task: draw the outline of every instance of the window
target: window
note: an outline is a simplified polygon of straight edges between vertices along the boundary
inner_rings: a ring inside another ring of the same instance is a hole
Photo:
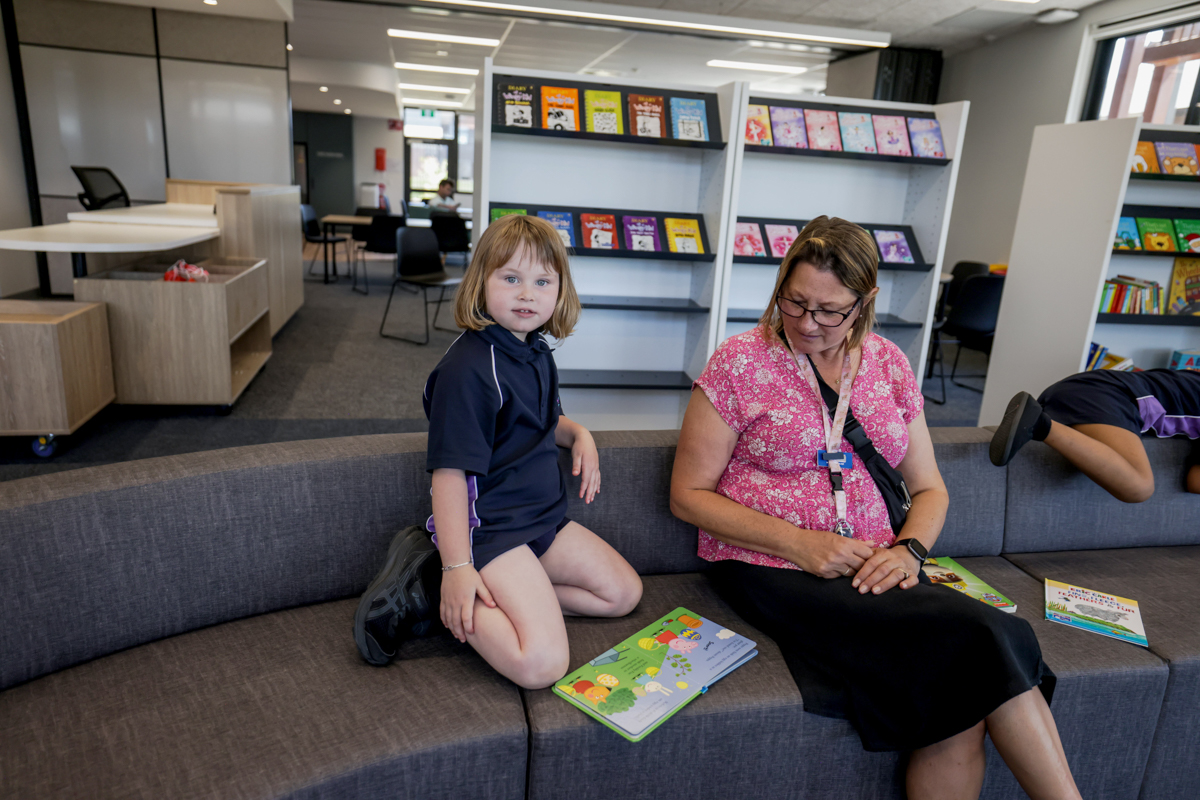
[[[457,163],[457,192],[461,194],[473,194],[473,179],[475,132],[475,115],[460,114],[458,118]]]
[[[424,108],[404,108],[404,133],[407,138],[440,139],[454,140],[455,136],[455,112]]]
[[[1200,96],[1197,92],[1197,78],[1200,71],[1200,20],[1168,28],[1160,28],[1098,42],[1091,80],[1084,108],[1083,119],[1109,119],[1140,114],[1146,123],[1169,124],[1200,124]]]

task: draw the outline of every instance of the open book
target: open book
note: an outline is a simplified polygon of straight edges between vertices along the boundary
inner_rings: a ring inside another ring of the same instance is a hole
[[[935,558],[928,558],[922,569],[933,583],[947,586],[1008,613],[1015,613],[1017,605],[1009,600],[954,560],[950,558],[940,556]]]

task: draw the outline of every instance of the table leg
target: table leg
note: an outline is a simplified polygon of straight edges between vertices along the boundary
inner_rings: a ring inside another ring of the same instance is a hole
[[[329,284],[329,246],[328,241],[330,229],[330,225],[326,224],[322,226],[323,235],[322,238],[322,244],[324,260],[324,274],[323,283]]]
[[[76,278],[82,278],[87,276],[86,254],[78,252],[71,253],[73,276]]]

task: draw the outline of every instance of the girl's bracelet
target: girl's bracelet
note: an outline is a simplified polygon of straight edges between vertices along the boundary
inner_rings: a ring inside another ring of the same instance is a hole
[[[447,572],[460,567],[471,565],[473,565],[473,558],[467,562],[442,567],[442,572]]]

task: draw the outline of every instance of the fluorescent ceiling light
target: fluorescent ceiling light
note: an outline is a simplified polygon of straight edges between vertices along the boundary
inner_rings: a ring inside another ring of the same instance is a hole
[[[443,42],[458,44],[487,46],[494,47],[500,45],[500,40],[489,38],[471,37],[395,29],[388,29],[387,33],[391,37],[426,41]]]
[[[217,0],[203,0],[204,4],[213,6],[217,5]]]
[[[470,94],[471,90],[459,88],[429,85],[401,83],[397,83],[399,88],[415,91],[433,92],[465,95]]]
[[[429,100],[405,97],[401,99],[404,104],[414,106],[435,106],[451,108],[459,108],[463,107],[463,102]]]
[[[470,75],[475,76],[479,74],[479,69],[473,69],[443,66],[427,65],[402,62],[395,62],[393,66],[397,69],[419,71],[453,74]]]
[[[769,72],[794,75],[806,72],[808,68],[800,66],[788,66],[749,62],[721,60],[717,59],[706,62],[706,66],[753,71]]]

